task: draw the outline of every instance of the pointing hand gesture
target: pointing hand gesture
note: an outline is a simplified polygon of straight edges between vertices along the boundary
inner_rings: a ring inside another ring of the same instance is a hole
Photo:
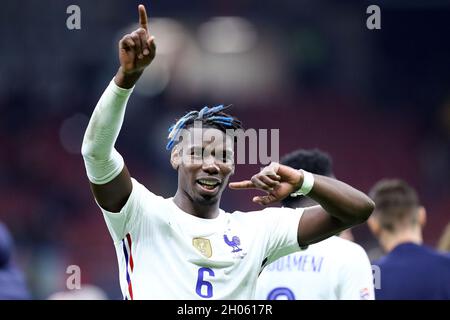
[[[238,182],[233,182],[229,183],[229,187],[233,189],[258,189],[266,192],[267,194],[263,196],[256,196],[253,198],[253,202],[263,205],[267,205],[275,202],[280,201],[299,189],[300,185],[303,181],[303,176],[299,171],[287,166],[274,162],[262,169],[260,173],[254,175],[251,179]]]
[[[129,34],[126,34],[119,42],[119,58],[122,71],[125,74],[132,74],[141,73],[151,63],[155,56],[156,48],[153,35],[152,37],[148,31],[146,10],[144,5],[139,5],[138,9],[139,13],[139,21],[140,27],[136,30]]]

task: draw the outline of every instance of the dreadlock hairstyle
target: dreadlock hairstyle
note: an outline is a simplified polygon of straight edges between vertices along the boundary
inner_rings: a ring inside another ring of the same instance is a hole
[[[242,123],[236,118],[224,112],[222,112],[232,106],[230,105],[227,106],[219,105],[215,107],[211,107],[206,106],[199,111],[191,111],[182,117],[173,125],[169,129],[168,142],[166,147],[167,151],[172,149],[182,129],[186,129],[193,125],[195,121],[201,121],[204,126],[216,128],[224,132],[228,129],[242,129]]]

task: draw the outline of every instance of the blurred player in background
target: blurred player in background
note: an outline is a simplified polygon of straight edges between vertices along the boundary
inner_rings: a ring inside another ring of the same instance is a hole
[[[12,260],[13,241],[5,225],[0,222],[0,300],[10,300],[29,299],[31,298],[22,273],[14,264]]]
[[[450,222],[446,227],[439,240],[437,249],[445,253],[450,253]]]
[[[220,209],[220,198],[234,170],[234,151],[230,142],[235,138],[225,130],[241,128],[240,121],[223,112],[223,106],[192,111],[181,118],[170,128],[168,148],[172,150],[170,162],[178,174],[178,188],[173,198],[164,198],[156,195],[131,177],[122,157],[114,147],[123,121],[126,104],[136,82],[155,56],[156,45],[147,28],[147,17],[144,6],[139,5],[140,28],[122,38],[119,43],[120,68],[99,101],[92,115],[83,140],[82,153],[94,196],[102,211],[115,245],[119,264],[121,288],[125,299],[253,299],[258,275],[264,265],[306,246],[366,220],[373,210],[373,202],[365,194],[337,180],[273,163],[249,180],[231,183],[230,187],[237,189],[255,188],[266,191],[268,195],[255,197],[252,201],[264,205],[279,201],[291,194],[302,193],[316,200],[320,205],[305,209],[271,208],[251,213],[237,212],[230,214]],[[195,121],[199,122],[205,129],[195,127]],[[177,139],[181,133],[185,134],[181,142]],[[155,107],[155,118],[159,110]]]
[[[369,259],[363,248],[357,244],[337,236],[333,236],[325,240],[309,246],[306,250],[288,255],[279,259],[266,267],[260,275],[257,283],[256,298],[262,300],[288,299],[293,300],[334,300],[338,299],[357,300],[361,299],[368,300],[374,299],[373,277]],[[329,155],[319,150],[304,150],[300,149],[289,154],[282,158],[280,163],[296,169],[303,169],[310,172],[330,177],[334,177],[332,170],[332,161]],[[297,208],[312,206],[317,204],[312,199],[302,196],[294,198],[288,197],[281,201],[284,207]],[[353,238],[351,231],[347,230],[346,238]]]
[[[378,239],[381,246],[387,255],[375,262],[380,268],[381,289],[375,289],[376,299],[386,300],[391,299],[412,299],[416,300],[433,299],[450,299],[450,258],[422,244],[422,230],[426,221],[426,213],[425,208],[421,206],[415,190],[403,181],[395,179],[379,181],[372,189],[370,194],[376,205],[374,213],[368,222],[371,230]]]

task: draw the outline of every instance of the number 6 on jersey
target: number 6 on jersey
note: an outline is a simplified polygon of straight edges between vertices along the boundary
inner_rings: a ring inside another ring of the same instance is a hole
[[[213,295],[213,288],[212,283],[209,282],[204,280],[204,275],[206,271],[211,277],[215,276],[214,272],[212,269],[203,267],[198,270],[198,278],[196,286],[196,292],[200,297],[207,298],[211,298]],[[206,286],[206,294],[202,293],[202,291],[204,292],[205,290],[201,290]]]

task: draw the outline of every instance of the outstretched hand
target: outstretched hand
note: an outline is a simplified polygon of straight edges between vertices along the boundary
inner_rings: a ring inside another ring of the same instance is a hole
[[[263,196],[255,196],[252,200],[253,202],[265,205],[280,201],[299,189],[303,180],[303,176],[301,172],[290,167],[273,162],[270,165],[263,168],[260,173],[254,175],[251,179],[238,182],[233,182],[229,183],[229,187],[236,190],[243,189],[258,189],[266,192],[267,194]]]
[[[122,71],[125,74],[132,74],[141,73],[151,63],[155,56],[156,48],[154,38],[148,31],[148,22],[146,10],[144,5],[138,5],[139,17],[139,23],[140,27],[136,30],[129,34],[126,34],[119,42],[119,58]]]

